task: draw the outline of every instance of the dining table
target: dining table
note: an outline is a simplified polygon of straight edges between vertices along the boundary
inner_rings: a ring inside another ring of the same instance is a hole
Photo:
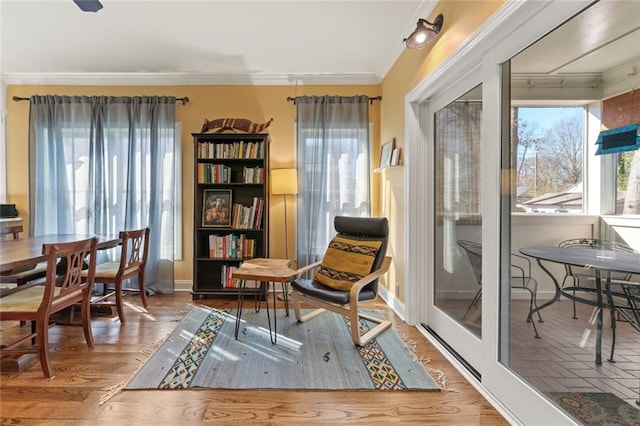
[[[609,362],[613,362],[615,343],[616,313],[617,307],[613,300],[611,288],[612,283],[611,274],[615,272],[634,274],[640,274],[640,254],[593,248],[546,246],[520,248],[520,253],[534,258],[542,270],[546,272],[554,284],[555,290],[554,296],[548,301],[532,310],[529,315],[548,307],[562,297],[579,302],[589,304],[597,308],[596,331],[596,364],[602,364],[601,354],[602,342],[603,312],[608,305],[611,315],[611,325],[613,337]],[[545,264],[547,262],[582,267],[593,271],[595,286],[591,291],[595,296],[595,300],[583,297],[580,293],[576,294],[575,290],[589,290],[588,288],[574,286],[562,287],[556,277]],[[616,281],[615,284],[634,285],[634,283]]]
[[[118,235],[68,234],[49,234],[47,235],[33,236],[12,240],[0,241],[0,273],[25,268],[40,262],[46,261],[47,256],[43,252],[43,244],[62,243],[81,240],[95,237],[98,239],[97,246],[97,250],[112,248],[122,243]]]

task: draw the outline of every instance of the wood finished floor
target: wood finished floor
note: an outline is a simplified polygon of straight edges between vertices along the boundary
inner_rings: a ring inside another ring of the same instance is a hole
[[[91,322],[96,345],[91,351],[87,348],[80,327],[57,326],[50,329],[50,343],[52,347],[52,364],[57,376],[50,380],[44,378],[38,362],[20,375],[0,375],[0,416],[3,424],[125,425],[219,423],[246,424],[331,424],[342,423],[374,425],[403,424],[430,425],[508,425],[500,415],[414,327],[409,327],[387,310],[400,334],[405,333],[416,342],[416,356],[430,359],[429,366],[446,374],[448,391],[436,392],[404,391],[296,391],[248,390],[121,391],[101,405],[101,401],[111,388],[126,381],[139,367],[144,352],[174,329],[187,304],[192,303],[190,293],[177,293],[173,295],[157,295],[149,298],[148,313],[140,310],[138,297],[126,296],[127,323],[122,327],[116,318],[98,318]],[[0,345],[22,330],[13,325],[1,324]],[[234,308],[235,300],[204,299],[198,303],[221,308]]]

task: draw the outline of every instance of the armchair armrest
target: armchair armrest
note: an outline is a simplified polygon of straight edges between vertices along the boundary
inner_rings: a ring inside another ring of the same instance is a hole
[[[383,262],[379,268],[357,281],[352,285],[350,292],[350,301],[358,301],[358,296],[362,288],[374,280],[385,274],[389,269],[392,261],[392,257],[386,256]]]
[[[319,266],[322,262],[322,260],[320,260],[300,268],[296,270],[297,277],[299,277],[303,274]]]

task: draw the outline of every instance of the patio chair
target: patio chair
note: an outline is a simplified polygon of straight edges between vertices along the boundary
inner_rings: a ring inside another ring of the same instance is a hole
[[[596,291],[594,287],[589,286],[589,281],[593,281],[595,277],[593,270],[588,268],[564,264],[565,274],[561,286],[563,289],[567,286],[567,282],[571,282],[571,290],[575,296],[577,291],[592,293]],[[604,239],[585,238],[563,240],[559,243],[559,247],[567,247],[619,251],[631,253],[637,253],[635,250],[626,244]],[[611,273],[611,282],[615,283],[624,282],[628,282],[631,278],[632,274],[620,273]],[[573,319],[577,319],[576,306],[576,301],[573,299]]]
[[[305,322],[327,311],[331,311],[346,316],[350,319],[351,337],[356,346],[363,346],[391,326],[391,322],[373,315],[363,313],[361,307],[364,302],[374,300],[378,293],[378,278],[388,271],[392,258],[386,256],[388,232],[388,222],[386,218],[371,218],[338,216],[333,219],[337,235],[332,239],[322,260],[298,269],[298,278],[291,283],[295,315],[299,322]],[[360,318],[376,324],[362,335],[360,333]],[[302,302],[317,308],[311,312],[302,316],[301,308]],[[316,270],[312,278],[302,278],[303,274]]]
[[[94,344],[91,328],[89,302],[95,271],[96,245],[98,241],[94,238],[66,243],[43,244],[43,252],[47,257],[48,266],[44,285],[26,284],[17,291],[2,297],[0,305],[0,321],[31,321],[33,325],[32,333],[22,337],[10,344],[0,347],[0,356],[11,355],[38,354],[43,373],[48,378],[54,377],[54,372],[50,362],[48,336],[48,331],[51,324],[51,315],[77,303],[81,303],[81,321],[87,345],[91,348]],[[62,276],[56,274],[56,262],[59,258],[66,258],[68,266]],[[88,256],[89,260],[87,272],[84,276],[80,273]]]
[[[526,321],[532,323],[536,338],[540,338],[539,337],[535,323],[532,319],[533,310],[537,308],[537,281],[533,277],[531,271],[531,262],[527,257],[512,253],[511,256],[511,275],[510,284],[512,289],[525,289],[530,295],[530,300],[529,311]],[[458,240],[457,243],[465,252],[469,261],[475,278],[479,288],[472,301],[463,315],[463,319],[465,319],[472,307],[476,305],[481,298],[482,292],[482,244],[473,241],[463,240]],[[540,312],[536,310],[539,322],[543,322]]]

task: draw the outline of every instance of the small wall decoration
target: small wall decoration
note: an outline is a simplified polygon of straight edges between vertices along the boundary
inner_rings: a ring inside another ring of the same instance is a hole
[[[224,189],[206,189],[203,191],[202,224],[203,227],[230,227],[231,223],[231,216],[230,212],[232,191]]]
[[[391,165],[391,159],[395,144],[395,138],[383,144],[381,148],[379,168],[387,167]]]
[[[273,121],[273,117],[267,123],[255,123],[248,119],[236,118],[222,118],[220,119],[215,119],[211,121],[205,119],[201,132],[204,133],[210,130],[216,130],[212,133],[221,133],[227,131],[231,131],[235,133],[238,130],[248,133],[261,133],[265,131]]]
[[[394,148],[392,153],[390,165],[393,166],[395,166],[399,164],[400,157],[400,153],[401,149],[399,148]]]

